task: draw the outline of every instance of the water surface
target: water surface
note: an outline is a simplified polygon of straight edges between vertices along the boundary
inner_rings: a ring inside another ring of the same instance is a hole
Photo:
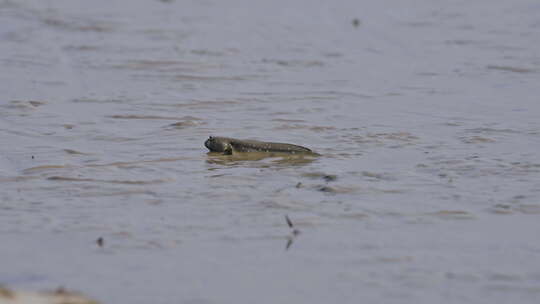
[[[4,1],[0,1],[0,197],[1,285],[24,290],[54,289],[60,286],[80,291],[105,303],[356,303],[360,301],[390,303],[537,302],[540,295],[540,247],[537,242],[540,190],[540,85],[540,5],[530,0],[435,3],[423,0],[366,2],[282,1]],[[293,143],[311,148],[323,156],[315,158],[240,158],[211,155],[203,145],[209,135]],[[294,226],[287,226],[286,214]]]

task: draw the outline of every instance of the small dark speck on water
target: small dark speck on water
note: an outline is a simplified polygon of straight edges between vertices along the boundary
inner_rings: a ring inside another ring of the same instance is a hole
[[[285,250],[288,250],[291,246],[293,242],[293,238],[288,238],[288,240],[286,244]]]
[[[32,154],[31,158],[34,159],[35,158]]]
[[[360,24],[360,20],[357,18],[356,18],[352,20],[352,23],[354,27],[358,27]]]
[[[288,215],[285,216],[286,220],[287,224],[288,224],[289,228],[293,229],[292,231],[292,235],[294,236],[298,236],[296,235],[300,234],[300,230],[299,229],[295,229],[294,226],[294,225],[288,216]]]
[[[103,247],[104,245],[104,239],[101,237],[100,237],[96,240],[96,244],[100,247]]]
[[[338,178],[337,177],[336,175],[327,175],[323,176],[323,179],[327,182],[334,181]]]
[[[292,229],[292,235],[287,238],[287,242],[286,245],[285,250],[288,250],[291,246],[293,243],[295,238],[300,234],[300,230],[294,228],[294,225],[288,216],[289,215],[285,215],[285,217],[288,227]]]
[[[320,186],[316,189],[322,192],[330,193],[334,193],[336,192],[334,188],[327,186]]]
[[[292,222],[288,216],[289,215],[285,215],[285,218],[287,223],[290,228],[293,228],[294,226]]]

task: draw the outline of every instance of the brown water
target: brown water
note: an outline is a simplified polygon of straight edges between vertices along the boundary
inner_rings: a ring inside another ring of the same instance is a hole
[[[81,291],[106,303],[537,303],[540,298],[540,173],[540,4],[532,0],[502,1],[337,1],[96,1],[0,1],[0,284],[16,289],[37,290],[64,287]],[[287,142],[308,147],[323,155],[317,158],[239,157],[208,155],[203,143],[209,135]],[[286,214],[294,226],[287,226]],[[102,236],[102,248],[95,243]]]

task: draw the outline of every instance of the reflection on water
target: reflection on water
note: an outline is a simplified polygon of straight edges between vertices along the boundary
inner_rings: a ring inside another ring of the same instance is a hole
[[[302,166],[310,164],[318,159],[318,155],[308,155],[284,153],[274,152],[270,153],[264,152],[250,152],[248,153],[236,152],[231,155],[224,155],[223,153],[213,152],[207,152],[208,158],[206,163],[230,166],[236,166],[240,165],[248,167],[260,167],[283,166]]]

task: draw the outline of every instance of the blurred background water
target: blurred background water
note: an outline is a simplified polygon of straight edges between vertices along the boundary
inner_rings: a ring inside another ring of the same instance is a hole
[[[119,0],[75,1],[0,0],[0,284],[17,289],[38,290],[62,287],[81,291],[105,303],[428,303],[537,303],[540,296],[540,247],[538,241],[540,206],[540,2],[529,0],[503,1],[244,1]],[[209,156],[203,142],[210,135],[287,142],[310,147],[323,156],[300,162],[275,158],[248,160]],[[286,214],[300,234],[287,227]],[[102,248],[94,241],[102,237]]]

